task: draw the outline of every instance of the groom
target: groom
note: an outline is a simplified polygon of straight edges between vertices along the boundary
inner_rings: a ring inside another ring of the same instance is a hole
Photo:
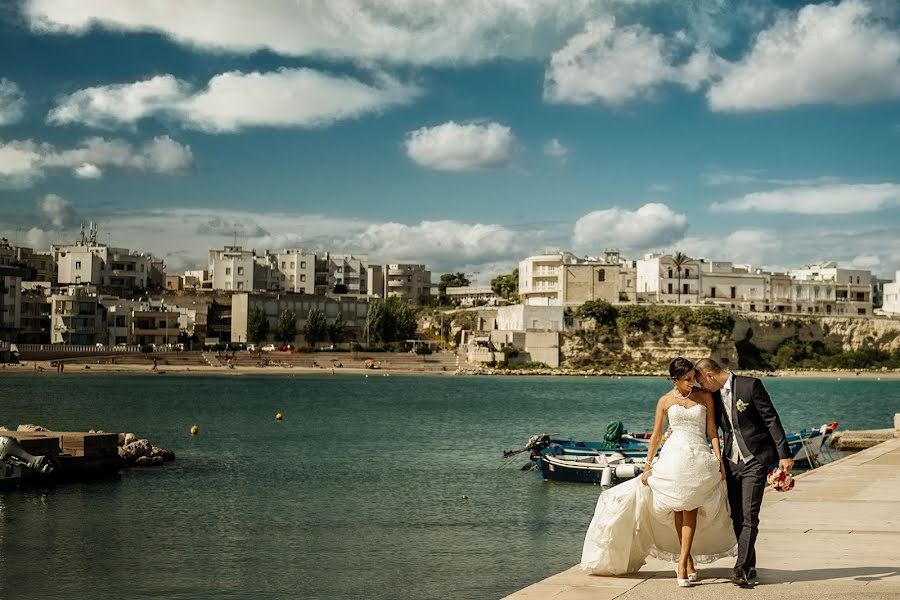
[[[716,410],[716,422],[724,434],[722,453],[725,458],[726,481],[733,525],[738,544],[738,555],[732,579],[734,585],[747,586],[756,576],[755,541],[758,533],[759,515],[768,472],[777,464],[789,472],[794,463],[782,424],[762,381],[756,378],[735,375],[710,358],[703,358],[695,364],[697,380],[704,389],[713,393]]]

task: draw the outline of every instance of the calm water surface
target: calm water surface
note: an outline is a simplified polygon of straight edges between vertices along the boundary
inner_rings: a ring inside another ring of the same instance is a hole
[[[38,423],[57,430],[132,431],[176,452],[178,461],[163,468],[123,472],[119,480],[0,495],[0,598],[130,598],[495,599],[575,564],[600,488],[587,485],[549,483],[518,469],[526,458],[498,471],[503,449],[521,447],[531,433],[547,432],[597,439],[611,419],[623,420],[630,430],[650,429],[655,401],[668,387],[659,379],[500,378],[319,376],[127,376],[122,375],[6,375],[0,381],[0,424]],[[900,381],[772,380],[766,383],[788,430],[837,420],[846,428],[884,428],[900,408]],[[193,423],[202,429],[198,438],[187,435]],[[285,414],[284,422],[273,421],[279,410]]]

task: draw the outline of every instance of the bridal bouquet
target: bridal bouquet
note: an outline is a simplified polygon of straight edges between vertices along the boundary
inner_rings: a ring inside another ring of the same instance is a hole
[[[776,467],[767,477],[767,481],[776,491],[783,492],[788,491],[794,487],[795,482],[790,472],[782,470],[780,467]]]

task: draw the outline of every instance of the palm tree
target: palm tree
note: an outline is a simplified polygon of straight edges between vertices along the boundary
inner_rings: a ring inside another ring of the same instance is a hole
[[[673,256],[673,263],[676,269],[678,283],[677,290],[678,304],[681,305],[681,279],[683,267],[687,264],[690,259],[687,255],[677,250]]]

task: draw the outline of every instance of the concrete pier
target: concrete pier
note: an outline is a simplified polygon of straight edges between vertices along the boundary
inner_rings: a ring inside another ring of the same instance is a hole
[[[735,559],[724,559],[710,565],[698,566],[702,581],[691,589],[676,588],[672,564],[652,559],[637,573],[620,577],[601,577],[586,575],[576,566],[508,596],[507,600],[663,600],[669,598],[722,599],[754,596],[758,598],[796,600],[829,598],[883,600],[900,598],[900,439],[891,439],[876,446],[799,476],[794,490],[786,493],[767,491],[761,513],[761,524],[757,547],[759,574],[755,590],[740,589],[727,581]],[[572,539],[572,545],[580,550],[582,539]]]

